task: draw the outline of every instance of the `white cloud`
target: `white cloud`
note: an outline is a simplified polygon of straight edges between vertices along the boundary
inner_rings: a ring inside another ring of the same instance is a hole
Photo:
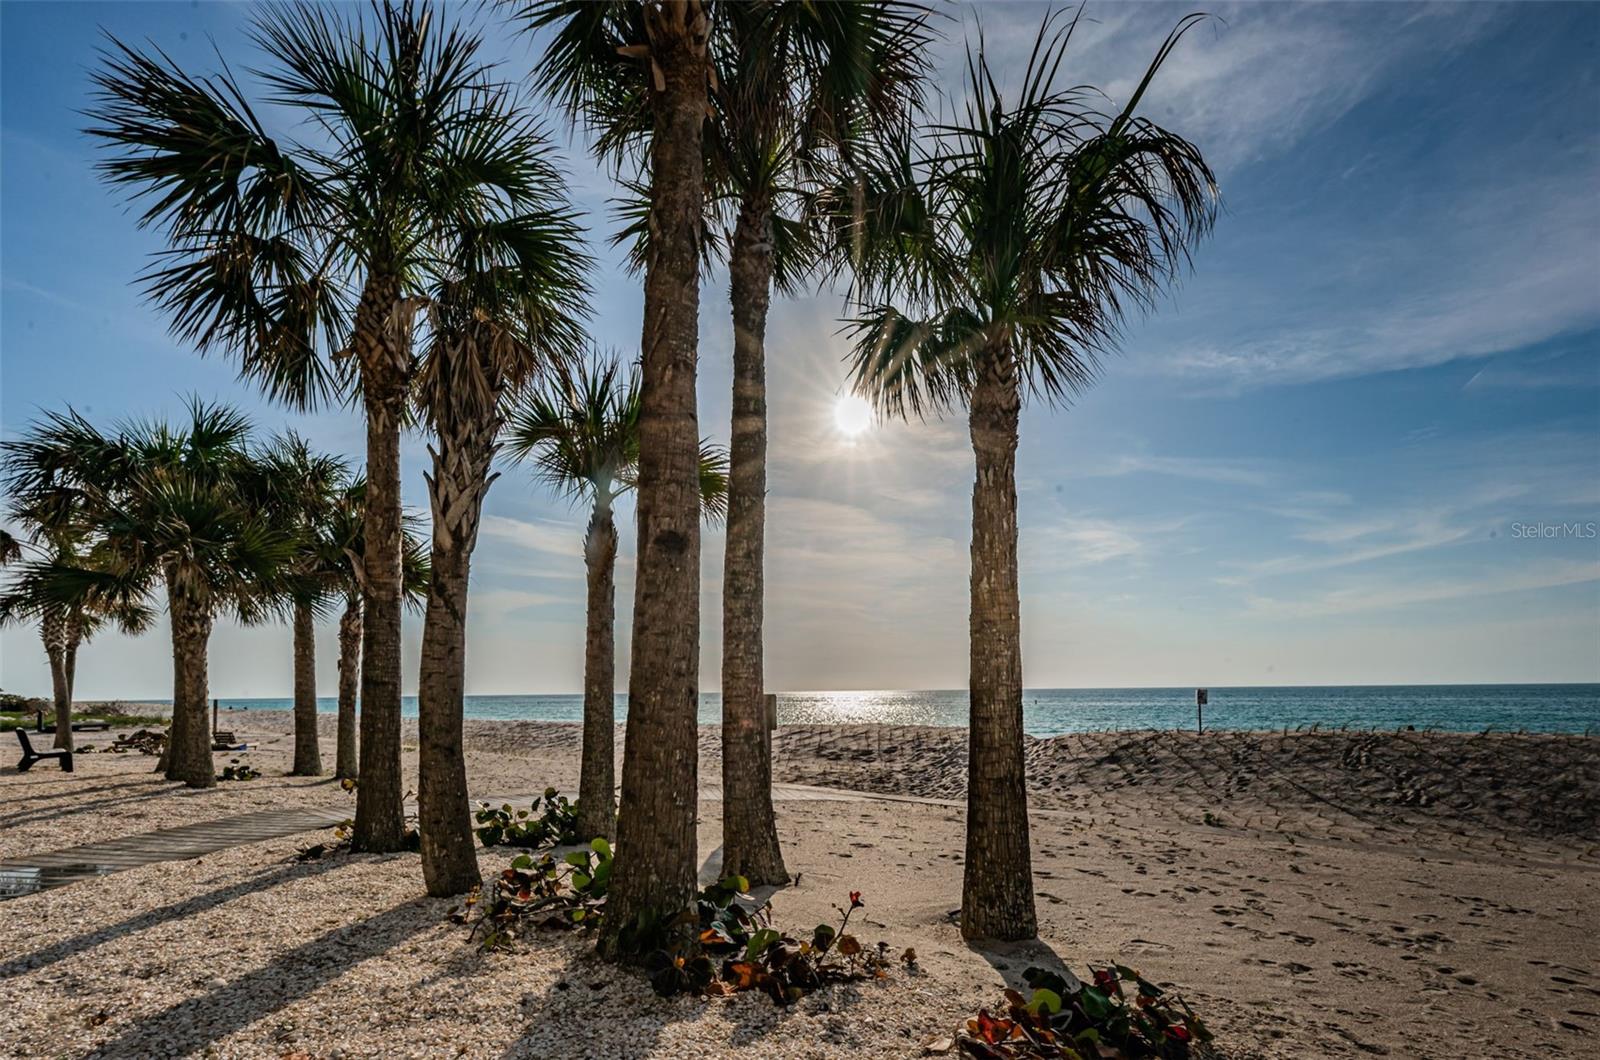
[[[1247,600],[1249,613],[1266,618],[1310,618],[1370,611],[1386,611],[1426,604],[1583,584],[1600,580],[1600,561],[1555,561],[1461,578],[1427,580],[1396,584],[1392,578],[1366,580],[1322,593],[1308,592],[1293,599],[1253,596]]]
[[[496,515],[485,515],[481,522],[480,537],[506,542],[525,549],[582,562],[584,529],[580,525],[549,520],[524,520]]]

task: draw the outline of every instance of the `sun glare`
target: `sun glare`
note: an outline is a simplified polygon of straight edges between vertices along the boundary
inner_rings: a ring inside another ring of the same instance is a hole
[[[845,394],[838,397],[834,405],[834,417],[835,425],[839,432],[847,437],[856,438],[872,427],[874,416],[871,405],[861,397],[851,394]]]

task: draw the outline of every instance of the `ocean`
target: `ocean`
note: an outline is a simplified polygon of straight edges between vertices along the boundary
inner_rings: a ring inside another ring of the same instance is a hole
[[[1267,730],[1316,725],[1326,728],[1392,729],[1407,726],[1473,733],[1490,727],[1499,731],[1576,732],[1600,731],[1600,684],[1535,684],[1523,685],[1316,686],[1211,688],[1203,716],[1206,729]],[[1196,723],[1194,688],[1141,688],[1137,689],[1029,689],[1024,692],[1024,728],[1035,736],[1046,737],[1069,732],[1138,729],[1193,729]],[[864,723],[959,726],[967,724],[967,693],[963,690],[926,691],[830,691],[777,693],[780,724],[839,724]],[[467,718],[579,721],[582,715],[581,695],[488,695],[465,697]],[[221,700],[223,706],[234,709],[290,709],[290,698]],[[700,696],[700,722],[720,722],[720,695],[709,693]],[[626,695],[616,695],[616,718],[626,720]],[[405,697],[402,710],[408,717],[417,714],[416,697]],[[336,711],[336,699],[318,699],[321,712]]]

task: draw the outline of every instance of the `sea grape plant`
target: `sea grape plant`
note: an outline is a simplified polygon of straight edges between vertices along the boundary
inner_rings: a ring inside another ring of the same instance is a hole
[[[550,846],[564,846],[578,843],[579,804],[559,795],[552,786],[533,801],[529,810],[514,810],[508,802],[497,809],[481,802],[474,816],[477,823],[475,833],[483,846],[504,845],[534,849]]]
[[[1091,981],[1074,984],[1058,973],[1035,967],[1024,972],[1024,980],[1033,990],[1028,998],[1009,988],[1005,993],[1006,1007],[1002,1015],[992,1015],[985,1009],[967,1021],[957,1039],[963,1055],[981,1060],[1097,1060],[1108,1055],[1136,1060],[1197,1060],[1211,1056],[1212,1034],[1181,998],[1167,992],[1126,966],[1091,967]]]

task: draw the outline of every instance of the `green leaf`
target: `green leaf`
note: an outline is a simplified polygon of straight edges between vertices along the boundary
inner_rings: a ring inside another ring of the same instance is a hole
[[[770,946],[779,940],[781,936],[777,930],[769,928],[763,928],[752,935],[745,953],[745,961],[753,961],[758,957]]]
[[[511,868],[519,870],[525,870],[529,868],[533,865],[533,859],[528,854],[522,854],[514,858],[511,863]]]
[[[1095,1020],[1104,1019],[1110,1011],[1111,1007],[1107,996],[1095,988],[1086,986],[1079,994],[1082,1006],[1086,1015]]]
[[[595,837],[590,844],[591,849],[602,857],[608,859],[612,857],[612,849],[608,841],[602,837]]]
[[[1052,1016],[1060,1012],[1063,1004],[1061,996],[1053,990],[1041,988],[1034,991],[1027,1007],[1030,1013],[1038,1014],[1042,1009]]]

